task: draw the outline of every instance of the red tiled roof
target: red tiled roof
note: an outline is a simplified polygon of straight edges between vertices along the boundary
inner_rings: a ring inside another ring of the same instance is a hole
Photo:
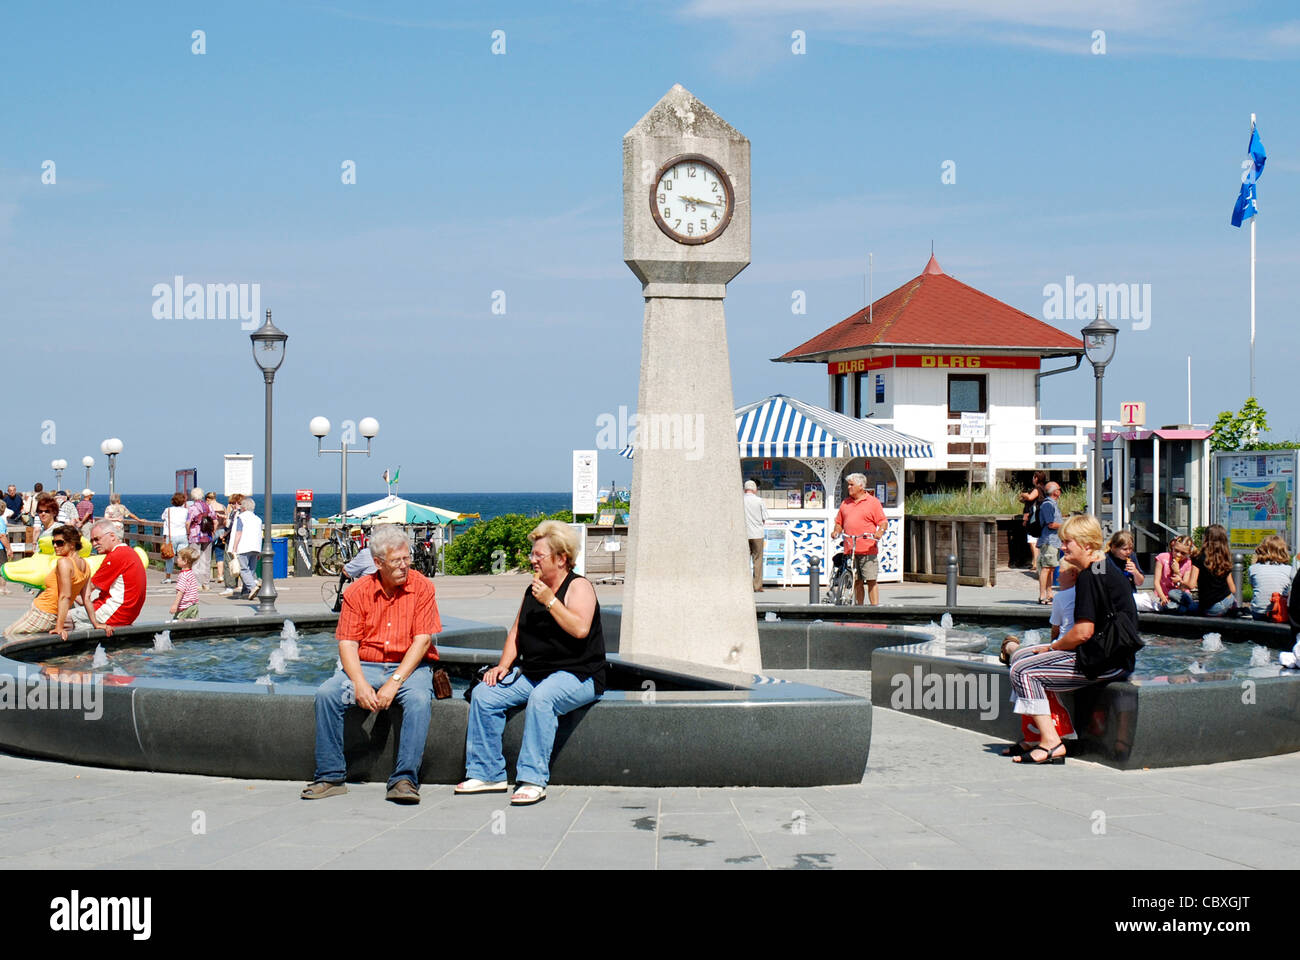
[[[1083,341],[977,290],[945,274],[932,254],[923,273],[872,304],[872,323],[868,323],[869,309],[863,309],[775,359],[782,361],[824,361],[844,351],[891,347],[991,348],[1026,351],[1046,356],[1083,352]]]

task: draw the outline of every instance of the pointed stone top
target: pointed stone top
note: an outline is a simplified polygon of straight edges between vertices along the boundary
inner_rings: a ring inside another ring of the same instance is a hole
[[[687,137],[714,138],[730,140],[745,139],[740,133],[680,84],[675,85],[655,104],[625,136],[662,137]]]
[[[945,275],[933,253],[932,253],[926,266],[923,271],[923,275]]]

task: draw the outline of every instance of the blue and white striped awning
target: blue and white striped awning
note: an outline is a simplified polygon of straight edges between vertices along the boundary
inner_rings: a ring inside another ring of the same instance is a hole
[[[843,458],[866,457],[897,458],[932,458],[932,444],[919,438],[781,395],[776,395],[736,409],[736,427],[740,458]],[[620,452],[621,457],[632,458],[634,447],[630,444]]]

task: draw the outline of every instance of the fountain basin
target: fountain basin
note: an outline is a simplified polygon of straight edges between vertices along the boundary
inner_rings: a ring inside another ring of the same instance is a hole
[[[598,702],[562,718],[551,767],[553,783],[641,786],[796,786],[861,782],[869,753],[872,707],[867,700],[818,688],[650,657],[633,659],[610,655],[609,690]],[[314,766],[314,686],[290,683],[238,683],[67,673],[59,681],[40,672],[39,661],[52,653],[150,644],[159,624],[119,629],[112,639],[81,630],[64,643],[39,637],[8,645],[0,656],[0,747],[16,753],[110,767],[258,779],[311,780]],[[460,697],[434,702],[421,776],[426,783],[454,783],[463,778],[468,704]],[[394,717],[349,711],[344,735],[350,780],[385,780],[395,763]],[[497,662],[505,629],[444,616],[445,631],[439,638],[440,665],[466,682],[481,664]],[[176,646],[193,637],[281,632],[283,617],[252,617],[167,625]],[[519,709],[507,721],[503,747],[512,773],[525,719]],[[333,626],[335,615],[293,617],[300,630]]]

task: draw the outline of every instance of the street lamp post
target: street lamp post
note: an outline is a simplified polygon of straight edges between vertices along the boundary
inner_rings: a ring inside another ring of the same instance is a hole
[[[341,495],[340,514],[345,524],[347,515],[348,463],[347,458],[349,454],[359,454],[364,451],[350,449],[344,432],[340,449],[325,449],[321,447],[321,442],[331,429],[330,421],[323,416],[313,417],[309,424],[309,431],[318,439],[318,456],[324,453],[340,454],[342,463],[341,468]],[[367,446],[364,453],[368,458],[371,454],[371,442],[379,430],[379,423],[375,418],[367,417],[361,419],[357,425],[358,430],[367,441]]]
[[[274,569],[272,543],[272,397],[274,375],[283,362],[288,336],[271,323],[271,312],[268,308],[264,325],[250,335],[255,362],[263,374],[265,385],[265,462],[264,485],[265,516],[263,536],[261,588],[258,593],[257,614],[274,615],[277,592],[274,585]]]
[[[115,490],[115,465],[116,457],[123,451],[123,443],[121,439],[114,437],[100,442],[101,453],[108,457],[109,465],[109,487],[110,499]]]
[[[55,485],[56,491],[62,489],[62,476],[63,472],[68,466],[67,461],[63,459],[56,459],[51,462],[51,467],[55,473]]]
[[[82,464],[86,471],[85,482],[84,487],[89,490],[90,486],[90,473],[95,461],[93,457],[87,455],[82,458]]]
[[[1114,357],[1118,329],[1104,319],[1102,310],[1098,307],[1097,318],[1081,330],[1087,358],[1094,368],[1095,382],[1095,430],[1093,452],[1094,456],[1091,513],[1101,522],[1102,497],[1101,492],[1104,472],[1102,452],[1103,434],[1102,399],[1105,368]]]

